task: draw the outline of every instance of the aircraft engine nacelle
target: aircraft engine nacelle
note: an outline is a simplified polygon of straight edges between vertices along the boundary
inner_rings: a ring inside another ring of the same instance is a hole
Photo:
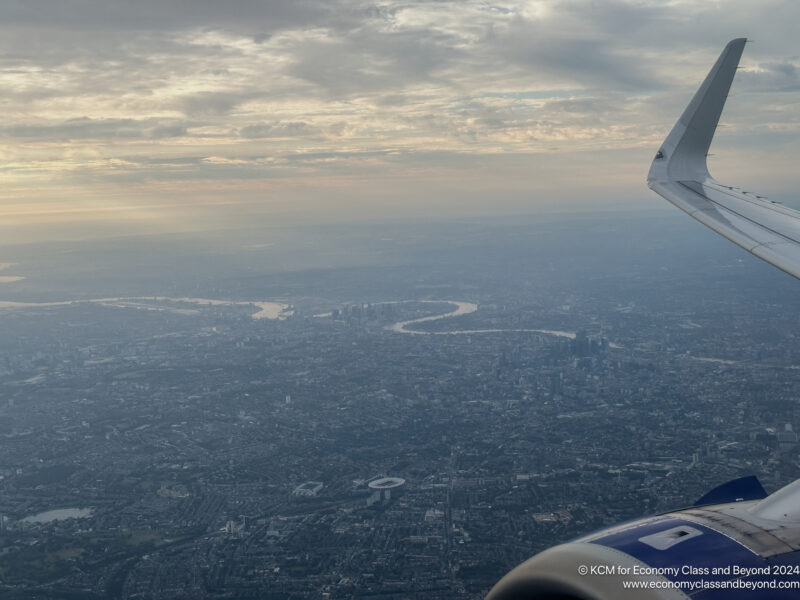
[[[748,477],[720,486],[705,496],[693,507],[620,525],[544,551],[518,566],[499,581],[487,596],[487,600],[687,600],[713,600],[746,598],[795,599],[800,597],[800,480],[768,496],[754,477]],[[728,502],[716,503],[721,498]]]

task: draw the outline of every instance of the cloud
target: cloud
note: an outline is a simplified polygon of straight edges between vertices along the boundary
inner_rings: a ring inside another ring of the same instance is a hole
[[[142,120],[128,119],[93,119],[85,116],[54,123],[13,125],[0,128],[0,133],[3,137],[53,141],[67,141],[104,139],[131,139],[144,138],[161,139],[186,135],[187,131],[185,124],[147,119]]]
[[[293,0],[289,2],[264,2],[257,0],[232,0],[222,3],[211,0],[138,0],[134,2],[109,2],[102,0],[72,0],[63,2],[56,0],[27,0],[23,2],[8,2],[0,5],[0,18],[7,26],[44,28],[79,31],[172,31],[204,27],[251,33],[264,32],[304,26],[326,19],[335,8],[335,3],[313,0]]]
[[[262,138],[296,138],[309,135],[314,133],[314,129],[309,127],[307,123],[300,121],[294,121],[292,122],[263,123],[255,123],[244,127],[238,132],[242,137],[255,139]]]
[[[410,85],[433,82],[447,83],[447,77],[442,71],[461,58],[463,53],[448,35],[434,30],[417,30],[399,31],[386,27],[384,22],[366,21],[361,28],[342,36],[332,32],[322,37],[301,39],[292,50],[295,60],[288,70],[289,74],[311,82],[330,95],[337,96],[359,94],[386,90],[397,91],[404,90]]]
[[[240,105],[254,96],[253,92],[206,91],[184,96],[181,100],[181,106],[183,110],[187,115],[195,117],[212,116],[219,116],[226,115]]]
[[[525,181],[524,160],[543,165],[547,155],[558,153],[558,163],[581,162],[584,176],[567,182],[576,189],[609,174],[645,168],[654,150],[728,39],[747,34],[758,40],[746,52],[720,138],[758,130],[744,142],[754,148],[776,147],[781,123],[797,124],[800,84],[796,23],[800,20],[800,4],[786,0],[698,2],[688,1],[484,0],[298,0],[290,2],[184,0],[131,2],[30,0],[0,3],[0,99],[5,121],[0,127],[2,169],[13,179],[6,189],[18,195],[65,184],[118,186],[125,193],[152,193],[153,186],[197,182],[209,193],[244,180],[292,181],[339,176],[366,182],[394,173],[408,181],[420,173],[452,173],[460,163],[472,170],[482,163],[521,178],[517,184],[545,186],[546,172],[533,182]],[[619,153],[639,157],[617,164]]]
[[[500,60],[513,62],[550,81],[558,84],[579,85],[586,88],[625,90],[649,90],[659,87],[657,80],[650,73],[637,55],[629,53],[608,34],[586,24],[566,30],[556,27],[548,20],[542,21],[516,18],[502,35],[497,35],[492,41],[493,50]]]
[[[738,87],[751,91],[760,93],[769,92],[800,91],[800,71],[794,62],[783,60],[785,61],[764,62],[739,73],[737,79]]]

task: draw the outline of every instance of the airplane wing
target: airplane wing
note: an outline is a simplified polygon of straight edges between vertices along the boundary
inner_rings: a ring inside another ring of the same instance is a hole
[[[649,187],[694,218],[755,255],[800,279],[800,212],[741,189],[719,183],[709,174],[706,157],[747,39],[739,38],[728,43],[688,106],[663,143],[651,165],[647,181]]]

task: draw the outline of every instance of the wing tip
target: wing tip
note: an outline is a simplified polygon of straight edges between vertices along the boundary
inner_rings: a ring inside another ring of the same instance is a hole
[[[744,37],[732,39],[728,42],[695,94],[661,146],[652,163],[648,178],[648,183],[652,180],[704,180],[711,177],[707,170],[706,158],[745,45],[748,40]]]

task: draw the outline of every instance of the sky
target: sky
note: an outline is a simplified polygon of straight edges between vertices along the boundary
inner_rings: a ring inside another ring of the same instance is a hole
[[[269,1],[243,0],[5,0],[0,9],[0,244],[47,236],[128,232],[165,232],[258,223],[293,223],[402,218],[418,219],[549,212],[660,208],[662,202],[643,183],[652,156],[727,41],[738,36],[750,38],[709,162],[715,177],[790,204],[797,183],[794,167],[800,154],[800,2],[772,0],[752,1],[429,0],[407,1],[315,0]]]

